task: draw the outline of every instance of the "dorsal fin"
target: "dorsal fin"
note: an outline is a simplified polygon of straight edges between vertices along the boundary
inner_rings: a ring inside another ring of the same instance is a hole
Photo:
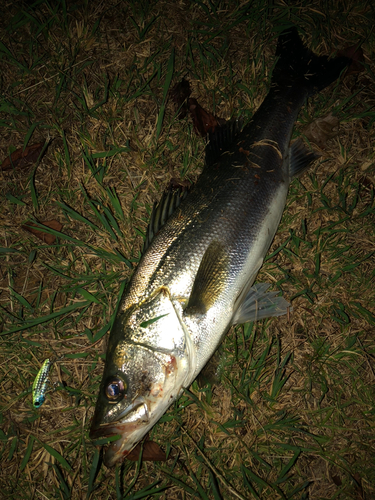
[[[229,121],[223,125],[216,127],[214,132],[209,132],[208,137],[208,141],[205,152],[205,162],[208,167],[215,164],[223,153],[230,150],[233,146],[242,127],[242,121],[238,119],[234,119]]]
[[[150,245],[154,237],[179,206],[182,200],[186,197],[188,190],[182,187],[177,188],[179,189],[171,188],[164,192],[160,201],[154,203],[150,221],[146,233],[146,237],[142,253],[144,253]]]

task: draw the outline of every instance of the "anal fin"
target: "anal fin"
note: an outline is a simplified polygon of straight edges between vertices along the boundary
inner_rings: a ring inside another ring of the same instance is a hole
[[[290,173],[291,177],[298,177],[304,173],[308,168],[312,162],[319,158],[321,155],[315,152],[308,149],[303,142],[302,139],[298,139],[290,146]]]
[[[289,303],[281,296],[277,296],[278,292],[266,292],[270,285],[267,283],[258,283],[250,288],[236,312],[232,320],[232,325],[241,324],[270,317],[283,315],[292,310]]]

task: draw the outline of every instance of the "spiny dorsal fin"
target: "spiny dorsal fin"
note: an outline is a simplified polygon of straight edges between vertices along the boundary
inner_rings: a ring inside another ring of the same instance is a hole
[[[189,315],[196,314],[203,314],[213,306],[221,292],[226,285],[226,279],[228,274],[229,260],[229,256],[223,244],[217,241],[212,241],[204,254],[197,273],[189,300],[189,301],[184,313]]]
[[[150,245],[154,237],[179,206],[182,200],[186,197],[188,190],[180,186],[178,189],[172,188],[165,191],[159,203],[155,202],[153,208],[150,221],[146,233],[146,237],[142,253],[144,253]]]
[[[242,127],[242,121],[237,119],[238,120],[231,120],[224,124],[215,128],[215,131],[208,134],[208,141],[205,152],[205,162],[208,167],[215,164],[223,153],[230,150],[233,146]]]

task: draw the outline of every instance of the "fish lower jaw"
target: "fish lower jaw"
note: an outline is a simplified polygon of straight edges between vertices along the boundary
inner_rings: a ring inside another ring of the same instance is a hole
[[[108,467],[115,465],[115,463],[124,459],[155,424],[160,417],[160,415],[156,415],[157,418],[153,417],[148,420],[147,422],[140,420],[133,422],[128,422],[113,424],[110,429],[112,436],[117,434],[121,435],[120,439],[110,444],[104,456],[104,464]]]
[[[114,425],[113,428],[116,434],[120,434],[121,438],[113,443],[108,447],[104,457],[104,464],[108,467],[112,467],[117,462],[125,458],[153,425],[155,423],[147,424],[140,422],[136,422],[131,424],[127,423]]]
[[[134,416],[128,413],[122,420],[103,428],[103,435],[114,435],[118,434],[122,437],[109,446],[104,457],[104,464],[108,467],[113,466],[116,462],[124,459],[132,450],[137,444],[158,421],[168,408],[181,394],[183,390],[182,388],[177,392],[168,392],[162,397],[158,396],[149,398],[144,400],[144,406],[148,408],[147,417],[145,409],[143,413],[135,410]]]

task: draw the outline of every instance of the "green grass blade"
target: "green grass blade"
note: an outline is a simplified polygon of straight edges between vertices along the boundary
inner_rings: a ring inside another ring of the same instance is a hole
[[[89,302],[93,302],[97,304],[100,304],[101,302],[96,296],[84,289],[80,287],[75,290],[80,294],[80,295]]]
[[[23,471],[24,467],[25,468],[28,463],[32,452],[34,441],[35,441],[35,437],[31,435],[29,435],[29,439],[28,444],[25,455],[24,456],[21,462],[20,467],[20,471]]]
[[[9,452],[7,459],[9,461],[11,461],[16,450],[18,445],[18,439],[15,435],[12,440]]]
[[[21,326],[14,328],[10,330],[1,332],[0,334],[1,336],[8,335],[22,331],[50,321],[54,319],[69,313],[77,310],[80,308],[90,305],[90,302],[84,301],[86,302],[82,302],[76,303],[70,306],[67,306],[58,311],[42,317],[34,319],[29,320]]]
[[[99,463],[100,453],[98,449],[95,449],[91,467],[90,469],[88,487],[86,498],[89,498],[91,494],[94,490],[95,485],[95,481],[100,469]]]
[[[213,494],[214,500],[223,500],[223,496],[221,494],[218,482],[211,470],[209,470],[210,481],[211,489]]]
[[[26,134],[25,137],[24,141],[24,145],[23,149],[24,151],[30,139],[36,128],[39,124],[41,122],[34,122],[29,128],[29,129]]]
[[[34,312],[34,309],[28,301],[14,290],[12,287],[10,287],[12,295],[13,296],[18,300],[21,304],[32,312]]]
[[[52,468],[53,468],[59,480],[59,487],[63,500],[70,500],[71,496],[71,492],[69,487],[63,476],[63,475],[60,469],[56,464],[52,464]]]
[[[99,230],[99,227],[92,222],[90,220],[83,216],[75,210],[63,202],[56,202],[56,203],[67,215],[80,222],[82,222],[90,227],[95,230]]]
[[[56,450],[47,444],[42,442],[42,445],[50,455],[54,457],[66,470],[72,470],[71,466],[69,464],[63,456]]]
[[[21,200],[18,198],[14,196],[10,193],[6,193],[6,198],[12,203],[22,206],[26,206],[26,203],[25,203]]]
[[[300,455],[302,450],[298,449],[299,450],[296,450],[293,456],[290,460],[285,466],[280,473],[278,479],[276,480],[276,484],[279,484],[286,481],[288,478],[286,477],[290,469],[294,466],[298,459]]]

